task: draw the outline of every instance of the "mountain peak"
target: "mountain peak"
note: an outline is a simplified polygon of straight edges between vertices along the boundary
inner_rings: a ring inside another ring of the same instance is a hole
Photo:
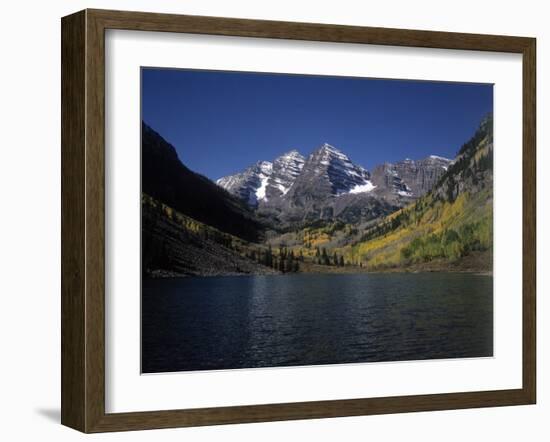
[[[339,195],[348,192],[357,186],[365,186],[368,182],[370,175],[365,169],[351,161],[347,155],[334,146],[325,142],[310,154],[304,166],[304,170],[300,176],[298,182],[300,188],[308,188],[319,187],[312,193],[317,193],[322,189],[330,189],[330,195]]]
[[[299,157],[303,158],[303,156],[297,149],[293,149],[289,151],[284,153],[281,157]]]
[[[328,166],[330,164],[335,162],[344,163],[347,165],[351,164],[349,157],[340,150],[332,145],[324,143],[316,150],[309,156],[314,159],[324,166]]]
[[[326,152],[342,154],[342,153],[339,149],[334,146],[330,144],[325,142],[317,149],[317,151],[322,152]]]
[[[273,168],[273,163],[269,161],[258,161],[256,164],[260,171],[266,174],[270,174]]]
[[[294,168],[298,167],[300,169],[305,161],[305,157],[300,154],[297,150],[292,150],[281,155],[274,160],[273,161],[273,169],[281,169]]]

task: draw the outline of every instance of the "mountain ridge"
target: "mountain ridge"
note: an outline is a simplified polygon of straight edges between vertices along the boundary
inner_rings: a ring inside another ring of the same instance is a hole
[[[322,220],[340,219],[346,222],[357,222],[388,214],[426,193],[445,172],[452,161],[440,156],[432,155],[420,160],[405,160],[395,163],[388,163],[375,167],[372,173],[360,165],[354,162],[340,149],[325,142],[306,157],[301,154],[295,149],[271,161],[260,161],[239,173],[219,178],[216,183],[231,193],[239,197],[266,219],[272,218],[277,225],[290,227]],[[276,175],[283,177],[284,187],[280,186],[278,191],[272,190],[278,186]],[[283,166],[276,166],[284,158],[291,154],[292,160],[283,162]],[[272,169],[267,171],[257,166],[261,164],[268,164]]]
[[[320,147],[313,151],[307,158],[295,149],[283,154],[272,161],[262,160],[235,174],[223,176],[215,181],[221,187],[238,196],[242,194],[238,178],[246,174],[254,173],[267,175],[270,179],[272,171],[266,172],[266,168],[270,169],[283,158],[293,155],[299,158],[300,166],[294,168],[293,176],[296,180],[302,171],[304,163],[311,162],[328,167],[327,173],[332,174],[331,184],[333,188],[332,195],[338,195],[345,193],[356,193],[369,192],[381,184],[382,177],[377,177],[377,184],[373,183],[371,178],[377,170],[385,170],[397,177],[409,166],[413,167],[415,172],[425,173],[422,167],[430,166],[440,169],[436,175],[430,170],[428,176],[422,175],[419,179],[423,182],[418,186],[412,186],[418,188],[419,192],[411,191],[418,196],[427,191],[436,179],[429,184],[424,184],[429,178],[438,177],[446,170],[453,160],[437,155],[430,155],[424,158],[413,160],[408,158],[394,163],[386,162],[375,167],[372,173],[358,164],[351,162],[346,154],[341,150],[327,143],[323,143]],[[348,163],[348,176],[344,177],[345,183],[339,182],[333,178],[340,172],[331,164],[329,158],[331,154],[345,164]],[[401,178],[404,183],[396,186],[401,191],[411,193],[410,184],[414,184],[414,177]],[[261,180],[252,180],[250,191],[255,192],[262,186]],[[295,182],[290,179],[285,188],[281,190],[280,194],[285,195]],[[264,200],[264,193],[257,199]],[[354,183],[354,186],[349,186],[350,182]],[[251,203],[257,205],[258,201]],[[388,182],[386,186],[391,187]],[[243,196],[244,200],[248,199]]]

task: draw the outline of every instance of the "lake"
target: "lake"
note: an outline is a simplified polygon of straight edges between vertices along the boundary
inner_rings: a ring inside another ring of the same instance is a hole
[[[478,357],[493,356],[493,276],[462,273],[365,273],[360,274],[291,274],[287,275],[171,278],[144,280],[142,288],[142,373],[263,367]]]

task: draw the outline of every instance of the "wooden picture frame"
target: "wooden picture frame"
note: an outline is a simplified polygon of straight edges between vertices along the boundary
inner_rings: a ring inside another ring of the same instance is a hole
[[[534,404],[536,399],[536,314],[535,299],[536,277],[536,75],[535,70],[536,42],[533,38],[301,23],[99,10],[85,10],[62,18],[62,407],[61,416],[62,424],[84,432],[98,432],[316,418],[529,404]],[[289,403],[110,414],[105,411],[105,85],[105,29],[152,31],[382,45],[517,53],[523,56],[523,386],[519,389]]]

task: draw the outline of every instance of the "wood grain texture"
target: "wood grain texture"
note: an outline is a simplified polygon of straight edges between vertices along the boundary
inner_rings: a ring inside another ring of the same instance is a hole
[[[86,361],[86,432],[92,431],[105,415],[105,73],[104,27],[100,21],[92,18],[89,11],[86,11],[86,89],[86,187],[85,191],[86,201],[86,320]]]
[[[101,21],[106,29],[115,29],[221,35],[298,40],[385,45],[485,51],[514,52],[522,52],[530,39],[522,37],[459,33],[368,27],[292,22],[181,15],[120,11],[87,10],[94,18]]]
[[[85,12],[80,12],[62,19],[62,97],[62,106],[61,209],[62,256],[61,271],[62,280],[61,313],[62,324],[61,337],[61,371],[62,377],[61,420],[63,424],[81,430],[85,428],[85,355],[86,351],[85,342],[85,247],[84,243],[85,231],[85,196],[84,192],[85,160],[85,60],[83,48],[85,39]]]
[[[91,432],[139,430],[155,428],[165,428],[276,421],[303,419],[311,419],[413,412],[516,405],[529,403],[522,389],[480,392],[441,394],[326,401],[290,403],[212,408],[109,414],[107,414]]]
[[[523,52],[523,388],[529,396],[531,404],[536,402],[536,39],[531,39]]]
[[[535,40],[530,38],[299,23],[97,10],[86,10],[64,18],[62,24],[62,355],[62,423],[84,432],[97,432],[315,418],[527,404],[534,403],[536,398],[535,301],[536,238],[535,75]],[[522,389],[343,400],[111,414],[105,414],[105,95],[105,61],[104,34],[106,29],[117,29],[205,34],[435,48],[523,53],[523,326],[523,385]]]

